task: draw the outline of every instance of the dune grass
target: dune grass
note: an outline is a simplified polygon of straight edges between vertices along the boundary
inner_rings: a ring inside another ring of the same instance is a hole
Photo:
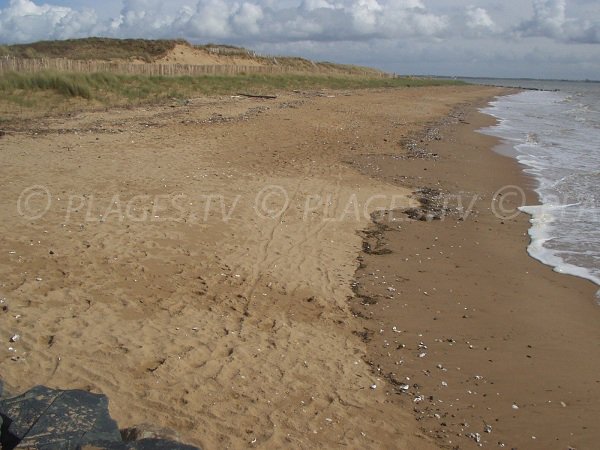
[[[57,73],[53,72],[23,73],[12,72],[0,76],[0,102],[5,104],[4,110],[9,110],[5,105],[12,103],[26,109],[33,108],[39,112],[50,111],[59,105],[77,100],[80,107],[86,104],[110,106],[114,105],[155,103],[171,99],[180,99],[204,95],[221,95],[245,92],[256,94],[270,94],[298,89],[353,89],[393,87],[411,87],[458,84],[451,80],[416,78],[389,78],[306,74],[302,75],[288,74],[266,75],[253,74],[230,76],[218,76],[214,75],[191,77],[192,76],[169,77],[134,75],[123,75],[104,73]]]
[[[373,68],[325,62],[314,62],[301,57],[257,55],[254,51],[245,48],[230,45],[211,43],[200,45],[193,45],[184,39],[165,39],[159,40],[137,39],[120,39],[100,37],[90,37],[86,38],[46,41],[41,41],[25,44],[0,45],[0,57],[7,56],[23,59],[54,58],[64,58],[72,60],[95,60],[102,61],[119,60],[123,61],[134,60],[139,60],[151,63],[169,54],[177,45],[181,45],[216,54],[244,59],[268,66],[277,66],[310,72],[327,73],[348,73],[358,75],[379,75],[381,71]]]
[[[32,43],[7,45],[0,47],[0,56],[8,55],[20,58],[63,58],[85,60],[97,60],[128,59],[135,58],[150,62],[165,55],[179,43],[188,44],[183,40],[157,40],[135,39],[119,39],[96,37],[89,38],[45,41],[40,41]]]

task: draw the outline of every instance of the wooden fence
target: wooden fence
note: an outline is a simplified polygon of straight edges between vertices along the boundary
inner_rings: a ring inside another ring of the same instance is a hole
[[[336,70],[321,68],[317,65],[307,71],[284,65],[202,65],[180,64],[134,63],[119,63],[96,61],[75,60],[56,58],[27,59],[8,57],[1,57],[0,62],[0,74],[11,72],[23,72],[32,73],[44,71],[73,72],[85,73],[104,72],[120,74],[157,76],[182,76],[258,74],[307,73],[318,73],[374,76],[374,72],[361,72],[355,69],[345,71],[341,68]],[[381,73],[382,78],[389,75]]]

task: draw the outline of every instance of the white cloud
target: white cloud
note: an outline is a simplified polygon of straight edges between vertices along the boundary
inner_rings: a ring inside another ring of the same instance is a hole
[[[247,33],[251,35],[258,35],[261,30],[261,22],[264,17],[263,11],[261,7],[255,4],[244,2],[232,17],[232,22],[235,28],[243,33]]]
[[[94,11],[89,10],[77,11],[67,7],[44,4],[38,5],[28,0],[11,0],[8,6],[0,11],[0,41],[7,42],[16,42],[47,39],[59,39],[84,36],[94,31],[97,23],[97,17]]]
[[[447,26],[445,17],[428,12],[422,0],[301,0],[295,3],[252,0],[243,1],[209,0],[197,0],[194,6],[184,6],[174,9],[168,3],[158,0],[125,0],[119,14],[99,24],[93,12],[79,11],[67,7],[48,5],[39,6],[28,0],[12,0],[9,6],[0,12],[0,41],[27,41],[42,38],[75,37],[89,32],[91,26],[97,33],[121,37],[185,37],[190,39],[239,40],[252,38],[255,42],[292,41],[333,41],[358,40],[371,38],[390,39],[411,35],[424,36],[433,36],[443,33]]]
[[[493,31],[496,29],[496,25],[488,13],[484,8],[476,7],[469,7],[467,10],[467,26],[472,29],[476,30],[489,31]]]

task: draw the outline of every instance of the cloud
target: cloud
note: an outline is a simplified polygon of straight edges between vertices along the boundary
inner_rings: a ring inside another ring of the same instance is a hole
[[[98,20],[95,12],[91,10],[78,11],[71,8],[45,4],[38,5],[28,0],[11,0],[8,6],[0,11],[0,41],[7,42],[17,42],[47,39],[60,39],[86,36],[94,32]]]
[[[120,37],[184,37],[192,40],[207,39],[231,41],[251,40],[255,42],[296,41],[349,41],[367,39],[392,39],[410,36],[440,36],[448,29],[448,20],[443,16],[430,13],[421,0],[301,0],[295,3],[252,0],[234,2],[222,0],[196,0],[195,5],[173,8],[169,3],[158,0],[125,0],[118,14],[107,21],[99,22],[94,11],[78,11],[71,8],[46,4],[39,6],[29,0],[11,0],[9,6],[0,12],[0,40],[21,42],[44,38],[55,38],[78,37],[93,30],[98,34]]]
[[[482,72],[523,75],[547,68],[555,75],[600,79],[600,64],[596,63],[600,32],[600,4],[595,0],[511,0],[457,0],[108,0],[9,0],[0,0],[0,43],[27,42],[45,39],[58,39],[94,36],[157,38],[183,38],[193,42],[214,41],[250,47],[266,54],[296,54],[313,58],[372,65],[403,73],[454,73],[462,71],[476,73],[479,66]],[[572,56],[579,62],[562,66],[559,58]],[[532,55],[542,55],[548,62],[531,64]]]
[[[544,37],[554,39],[558,41],[576,43],[584,43],[595,44],[600,43],[600,18],[594,18],[596,20],[569,18],[566,13],[566,0],[533,0],[533,18],[523,22],[517,27],[515,31],[518,36],[525,37]]]
[[[467,18],[467,25],[470,29],[474,30],[483,31],[496,31],[496,25],[488,13],[484,8],[476,7],[469,7],[466,12]]]

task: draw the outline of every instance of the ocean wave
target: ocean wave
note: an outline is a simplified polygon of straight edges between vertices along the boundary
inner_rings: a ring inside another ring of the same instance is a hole
[[[529,233],[531,241],[527,251],[533,258],[553,267],[555,271],[584,278],[600,285],[600,173],[597,169],[600,165],[600,119],[595,115],[600,106],[600,89],[595,93],[586,96],[580,92],[548,92],[530,91],[499,98],[482,111],[497,118],[499,122],[496,126],[481,131],[501,138],[515,149],[516,157],[524,171],[537,180],[536,191],[540,199],[541,205],[526,206],[520,209],[531,216]]]

